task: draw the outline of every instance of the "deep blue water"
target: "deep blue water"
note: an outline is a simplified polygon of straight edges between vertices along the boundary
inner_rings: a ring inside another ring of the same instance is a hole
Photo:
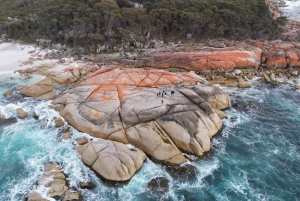
[[[0,200],[22,200],[36,188],[35,183],[43,173],[43,164],[52,161],[60,163],[67,174],[70,184],[78,188],[80,181],[92,181],[98,186],[92,190],[79,190],[85,200],[91,201],[102,200],[236,200],[300,200],[300,93],[289,86],[272,87],[268,85],[256,83],[253,88],[240,91],[233,89],[229,89],[234,107],[226,111],[229,117],[224,122],[224,129],[213,139],[211,152],[205,157],[183,165],[183,170],[180,174],[169,167],[157,164],[148,158],[141,169],[128,184],[112,186],[104,183],[90,170],[80,160],[72,142],[86,134],[71,130],[74,134],[70,140],[59,141],[57,137],[59,129],[54,127],[54,118],[60,115],[47,107],[50,101],[38,101],[31,98],[21,98],[16,91],[10,98],[2,96],[3,92],[13,89],[17,84],[32,84],[41,78],[36,77],[28,81],[21,81],[15,74],[16,80],[9,79],[12,73],[0,73],[0,112],[10,117],[16,117],[14,110],[17,107],[21,107],[30,112],[31,116],[23,120],[18,119],[16,123],[8,124],[0,124]],[[170,189],[161,194],[153,194],[147,187],[148,182],[153,178],[159,176],[168,179]],[[17,106],[11,102],[19,99],[21,103]],[[33,118],[33,112],[39,115],[39,121]],[[46,189],[36,189],[42,194]]]

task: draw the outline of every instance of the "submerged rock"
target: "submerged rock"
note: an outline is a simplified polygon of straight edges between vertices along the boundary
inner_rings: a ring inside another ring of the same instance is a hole
[[[60,115],[70,124],[80,131],[87,133],[95,137],[116,141],[127,144],[129,143],[142,150],[156,161],[174,164],[180,164],[187,161],[180,150],[200,156],[205,152],[210,150],[210,140],[222,127],[222,121],[214,109],[223,109],[231,107],[230,100],[227,94],[218,88],[209,87],[204,79],[191,72],[178,74],[168,72],[161,70],[125,69],[104,68],[87,76],[88,79],[82,82],[74,88],[66,92],[54,100],[51,104],[63,104],[66,106],[60,111]]]
[[[143,162],[146,158],[146,156],[141,150],[137,149],[130,149],[125,145],[121,143],[107,140],[100,140],[98,141],[91,141],[88,143],[79,147],[78,148],[78,152],[81,156],[82,161],[88,166],[89,166],[95,171],[102,177],[106,180],[111,181],[126,181],[130,180],[133,175],[143,166]]]
[[[85,189],[92,189],[96,186],[91,182],[80,182],[80,188]]]
[[[169,182],[167,178],[163,177],[158,177],[151,179],[149,183],[148,182],[147,187],[151,192],[151,193],[156,194],[161,194],[166,193],[169,189]]]
[[[259,107],[261,103],[258,101],[260,100],[252,99],[249,97],[248,96],[247,101],[244,97],[240,96],[236,96],[234,100],[232,100],[232,107],[238,110],[243,111],[251,111],[249,110],[257,109]]]
[[[5,97],[11,95],[13,93],[10,91],[8,91],[3,94]]]
[[[188,164],[184,164],[180,166],[168,166],[166,169],[166,170],[174,179],[181,180],[188,180],[195,179],[197,174],[195,166]]]
[[[18,122],[16,121],[18,121],[16,117],[5,118],[7,117],[1,114],[0,115],[0,126],[6,125],[10,125],[16,123]]]

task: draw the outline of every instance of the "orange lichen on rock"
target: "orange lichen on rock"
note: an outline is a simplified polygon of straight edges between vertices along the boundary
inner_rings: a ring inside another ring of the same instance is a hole
[[[153,58],[153,62],[149,65],[162,68],[166,68],[173,67],[182,68],[193,71],[206,70],[204,69],[219,70],[223,70],[237,68],[245,68],[249,67],[256,68],[260,65],[260,60],[262,51],[259,48],[254,47],[250,50],[227,49],[223,50],[204,50],[196,52],[154,52],[148,56]],[[145,64],[141,62],[137,65],[143,66]]]
[[[298,61],[299,61],[299,57],[296,51],[294,50],[296,49],[290,49],[286,51],[286,57],[288,61],[289,66],[295,66]]]
[[[90,110],[87,110],[87,114],[91,115],[94,119],[96,119],[100,118],[100,113],[92,109],[88,109]]]
[[[113,66],[105,67],[95,73],[91,73],[87,78],[74,87],[55,99],[51,104],[63,104],[64,108],[60,111],[60,115],[71,125],[80,131],[87,133],[95,137],[116,141],[126,144],[130,144],[142,150],[156,160],[170,164],[180,164],[187,161],[181,150],[199,156],[210,150],[210,139],[214,135],[222,128],[222,122],[220,118],[213,108],[224,109],[231,106],[230,99],[227,94],[218,88],[209,87],[207,81],[193,72],[175,73],[162,70],[146,69],[118,69]]]
[[[275,67],[284,68],[288,66],[296,66],[299,61],[299,56],[297,51],[298,51],[293,44],[276,42],[272,45],[273,49],[271,51],[267,51],[267,52],[263,54],[261,62],[265,62],[266,63],[268,67]]]
[[[116,94],[117,89],[115,85],[101,85],[98,89],[93,92],[89,97],[90,101],[94,101],[97,102],[102,101],[113,100],[117,99]]]
[[[127,69],[121,70],[116,68],[116,69],[110,67],[109,71],[102,69],[102,73],[96,73],[98,74],[93,73],[93,77],[89,76],[88,79],[82,82],[81,85],[99,85],[100,87],[91,94],[90,98],[96,97],[100,92],[111,91],[116,91],[116,86],[126,86],[147,87],[157,87],[161,85],[172,85],[188,83],[189,84],[193,84],[200,81],[203,82],[202,78],[199,77],[192,73],[175,74],[167,71],[159,70],[134,69]],[[103,87],[106,86],[106,88]]]

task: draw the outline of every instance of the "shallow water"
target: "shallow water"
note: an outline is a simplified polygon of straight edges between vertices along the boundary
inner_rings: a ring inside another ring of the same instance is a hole
[[[54,126],[54,118],[60,115],[56,112],[48,108],[49,101],[38,101],[31,98],[22,98],[18,107],[10,102],[20,97],[15,91],[10,99],[0,96],[0,112],[9,117],[15,117],[14,108],[21,107],[30,112],[31,116],[23,120],[18,119],[16,123],[0,125],[0,200],[22,200],[36,188],[35,183],[43,173],[43,164],[54,161],[61,164],[71,185],[76,187],[83,196],[84,200],[92,201],[105,200],[238,200],[300,200],[300,130],[300,93],[288,86],[273,87],[262,84],[255,84],[253,88],[240,92],[231,88],[233,108],[226,111],[229,117],[224,122],[224,129],[213,139],[211,152],[205,157],[182,165],[188,169],[180,174],[176,173],[168,167],[157,164],[148,159],[140,170],[129,183],[120,185],[108,185],[103,182],[81,162],[73,144],[74,140],[88,135],[72,130],[74,134],[70,140],[59,141],[57,134],[61,131]],[[147,188],[148,182],[155,177],[166,177],[169,181],[169,190],[162,194],[153,194]],[[0,94],[13,88],[19,84],[31,84],[41,78],[34,78],[28,81],[20,81],[17,75],[15,80],[8,79],[6,74],[0,74]],[[92,190],[80,190],[79,181],[93,181],[97,187]],[[39,121],[33,118],[34,111],[39,117]],[[36,189],[43,194],[46,189]]]

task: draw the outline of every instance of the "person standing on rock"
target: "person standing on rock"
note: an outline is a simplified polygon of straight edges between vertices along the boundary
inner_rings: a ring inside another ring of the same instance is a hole
[[[163,104],[164,100],[160,100],[162,101],[161,104]]]
[[[173,91],[171,91],[171,95],[173,96],[175,92]]]

